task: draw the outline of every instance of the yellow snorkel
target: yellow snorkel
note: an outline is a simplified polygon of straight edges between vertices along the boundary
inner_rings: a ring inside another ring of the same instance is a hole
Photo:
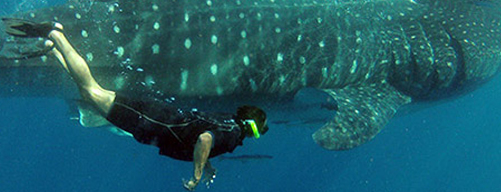
[[[260,134],[259,132],[255,121],[251,119],[249,119],[244,121],[248,124],[249,124],[252,130],[253,134],[256,139],[259,139],[260,138]]]

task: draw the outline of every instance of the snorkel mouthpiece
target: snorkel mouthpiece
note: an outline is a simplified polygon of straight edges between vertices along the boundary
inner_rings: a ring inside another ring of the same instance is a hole
[[[255,138],[258,139],[260,138],[260,134],[257,127],[256,122],[254,120],[250,119],[251,120],[245,120],[245,122],[249,124],[251,128]]]

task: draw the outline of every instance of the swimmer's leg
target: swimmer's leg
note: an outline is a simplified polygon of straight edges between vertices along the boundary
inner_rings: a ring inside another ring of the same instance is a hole
[[[52,30],[49,34],[50,40],[54,43],[56,48],[52,52],[60,62],[65,69],[70,75],[73,79],[77,85],[83,98],[88,101],[96,105],[96,106],[100,111],[104,115],[108,114],[116,95],[115,92],[102,88],[94,79],[86,62],[76,51],[71,45],[62,32],[56,30]],[[50,45],[51,41],[46,43]]]
[[[53,56],[59,61],[61,65],[65,70],[67,73],[71,73],[70,72],[68,68],[65,60],[61,53],[56,49],[58,48],[55,48],[48,52],[48,54]],[[54,43],[52,41],[48,40],[44,42],[46,47],[50,47],[54,46]]]

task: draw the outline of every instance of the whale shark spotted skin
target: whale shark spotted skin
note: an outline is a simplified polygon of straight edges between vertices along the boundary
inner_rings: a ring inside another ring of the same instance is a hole
[[[336,111],[332,111],[332,118],[313,134],[314,141],[328,150],[345,150],[361,145],[374,137],[388,122],[402,105],[414,102],[443,99],[464,93],[492,78],[500,70],[501,10],[467,0],[385,0],[337,2],[329,0],[257,0],[253,1],[189,0],[95,1],[79,0],[63,5],[12,15],[36,21],[54,20],[64,24],[66,34],[91,67],[99,71],[97,79],[109,89],[118,90],[138,89],[138,84],[178,97],[221,97],[288,98],[304,88],[315,88],[328,95],[328,100],[334,100],[337,104]],[[32,59],[27,61],[2,61],[1,66],[44,66],[45,59]],[[113,71],[129,71],[126,73],[118,73]]]

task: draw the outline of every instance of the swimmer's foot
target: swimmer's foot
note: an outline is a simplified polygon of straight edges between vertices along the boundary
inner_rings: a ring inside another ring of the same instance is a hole
[[[60,23],[52,22],[45,22],[37,23],[26,20],[13,18],[1,18],[5,25],[5,32],[13,36],[30,38],[39,37],[48,37],[49,33],[53,30],[63,31],[63,28]]]

